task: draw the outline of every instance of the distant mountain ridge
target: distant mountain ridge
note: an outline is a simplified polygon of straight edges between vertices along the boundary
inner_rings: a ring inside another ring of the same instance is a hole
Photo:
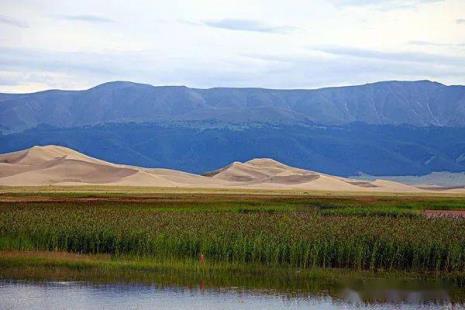
[[[58,128],[47,126],[40,126],[20,133],[0,135],[0,153],[15,151],[38,145],[56,144],[69,147],[94,157],[117,163],[149,167],[161,167],[199,173],[215,170],[234,161],[245,161],[251,158],[268,157],[290,165],[340,176],[353,176],[361,172],[373,175],[422,175],[437,171],[447,171],[456,172],[465,171],[465,128],[396,126],[388,125],[368,125],[359,123],[341,126],[321,126],[259,125],[222,127],[201,123],[181,125],[138,124],[134,123],[118,124],[66,128]]]
[[[0,94],[0,132],[7,133],[18,132],[41,125],[48,125],[59,128],[89,126],[108,123],[187,122],[191,121],[245,124],[249,123],[342,125],[357,122],[376,125],[395,125],[465,127],[465,86],[447,86],[436,82],[426,81],[403,82],[399,81],[388,81],[357,86],[337,87],[308,90],[285,90],[254,88],[222,88],[200,89],[177,86],[156,86],[126,82],[111,82],[99,85],[88,90],[74,91],[52,90],[27,94]]]
[[[449,86],[429,81],[402,82],[388,81],[357,86],[337,87],[309,90],[283,90],[252,88],[224,88],[198,89],[181,86],[154,86],[129,82],[110,82],[82,91],[51,90],[29,94],[0,94],[0,153],[15,151],[38,145],[52,144],[66,146],[104,160],[124,164],[149,167],[161,167],[199,173],[215,170],[237,160],[246,161],[251,158],[266,157],[294,166],[340,176],[352,176],[361,173],[386,176],[423,175],[438,171],[457,172],[465,171],[465,86]]]

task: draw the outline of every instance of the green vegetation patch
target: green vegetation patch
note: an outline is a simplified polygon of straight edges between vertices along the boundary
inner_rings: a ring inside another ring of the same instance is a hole
[[[455,210],[464,204],[463,198],[418,197],[322,197],[305,196],[202,194],[158,194],[149,195],[102,195],[90,196],[86,194],[73,197],[66,195],[17,196],[2,195],[0,203],[0,250],[38,250],[93,254],[126,255],[143,258],[172,259],[197,259],[202,255],[210,261],[273,266],[288,266],[294,268],[347,268],[355,270],[393,270],[448,273],[465,271],[465,227],[463,219],[429,219],[422,215],[423,210],[446,206]]]
[[[282,266],[270,268],[261,264],[249,264],[220,262],[207,260],[201,263],[198,259],[169,259],[143,258],[131,256],[87,255],[58,252],[0,251],[0,279],[42,281],[82,281],[96,283],[142,283],[164,287],[170,286],[207,289],[231,288],[259,290],[262,294],[268,292],[273,294],[277,292],[290,295],[329,295],[337,298],[343,295],[345,289],[349,287],[360,292],[365,302],[378,302],[375,292],[392,288],[407,290],[430,290],[447,288],[450,300],[457,303],[465,301],[465,293],[463,289],[465,276],[460,273],[443,275],[419,273],[393,272],[355,271],[344,269],[323,269],[319,268],[299,269]]]

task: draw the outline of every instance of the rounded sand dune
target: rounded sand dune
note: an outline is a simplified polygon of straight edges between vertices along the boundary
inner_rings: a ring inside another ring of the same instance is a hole
[[[47,146],[39,146],[15,152],[0,154],[0,185],[15,186],[38,185],[106,185],[203,188],[244,188],[267,189],[289,189],[329,191],[374,192],[420,192],[424,190],[397,182],[383,180],[367,181],[354,180],[325,174],[293,167],[268,158],[253,159],[243,163],[235,162],[223,168],[202,175],[198,175],[169,169],[143,168],[134,166],[115,164],[90,157],[68,148],[59,146],[51,145]]]

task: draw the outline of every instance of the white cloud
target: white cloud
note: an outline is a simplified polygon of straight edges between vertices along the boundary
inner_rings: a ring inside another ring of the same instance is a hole
[[[27,28],[30,26],[25,22],[8,16],[0,15],[0,24],[8,25],[20,28]]]
[[[365,59],[374,59],[382,61],[412,63],[420,63],[449,65],[453,66],[458,65],[465,65],[465,56],[461,57],[418,52],[390,52],[366,49],[349,47],[335,46],[333,47],[315,47],[315,50],[321,51],[329,54],[347,57]]]
[[[210,27],[239,31],[261,32],[268,33],[286,33],[290,32],[295,29],[295,27],[287,26],[277,26],[269,25],[259,21],[254,20],[240,19],[233,19],[227,18],[227,19],[204,21],[203,24]]]
[[[410,0],[401,1],[361,0],[290,0],[285,2],[276,0],[238,0],[231,2],[212,0],[181,0],[163,1],[135,0],[128,3],[86,0],[67,2],[58,2],[51,0],[23,0],[20,5],[14,0],[5,0],[0,3],[0,10],[6,19],[0,19],[0,91],[17,91],[57,88],[81,89],[112,80],[129,80],[160,85],[176,84],[198,87],[237,86],[287,88],[310,88],[322,86],[343,85],[390,79],[434,79],[444,83],[465,84],[464,47],[465,33],[459,21],[463,16],[457,15],[465,10],[465,3],[460,0],[428,1]]]
[[[111,23],[115,22],[111,19],[105,17],[93,15],[61,15],[56,17],[59,19],[62,19],[70,21],[76,21],[94,23]]]
[[[383,10],[394,10],[410,8],[415,8],[421,5],[444,2],[444,0],[333,0],[334,3],[339,5],[346,6],[363,6],[370,7]]]
[[[424,41],[418,40],[408,41],[409,44],[418,46],[435,47],[450,47],[461,48],[465,48],[465,43],[450,43],[436,42]]]

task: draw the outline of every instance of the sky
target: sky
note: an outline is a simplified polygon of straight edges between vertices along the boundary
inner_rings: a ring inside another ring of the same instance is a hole
[[[198,0],[194,1],[162,0],[100,1],[0,0],[0,92],[30,92],[48,89],[86,89],[104,82],[121,80],[160,85],[183,85],[200,88],[223,87],[312,88],[360,84],[385,80],[432,80],[447,84],[465,84],[465,0],[245,0]]]

